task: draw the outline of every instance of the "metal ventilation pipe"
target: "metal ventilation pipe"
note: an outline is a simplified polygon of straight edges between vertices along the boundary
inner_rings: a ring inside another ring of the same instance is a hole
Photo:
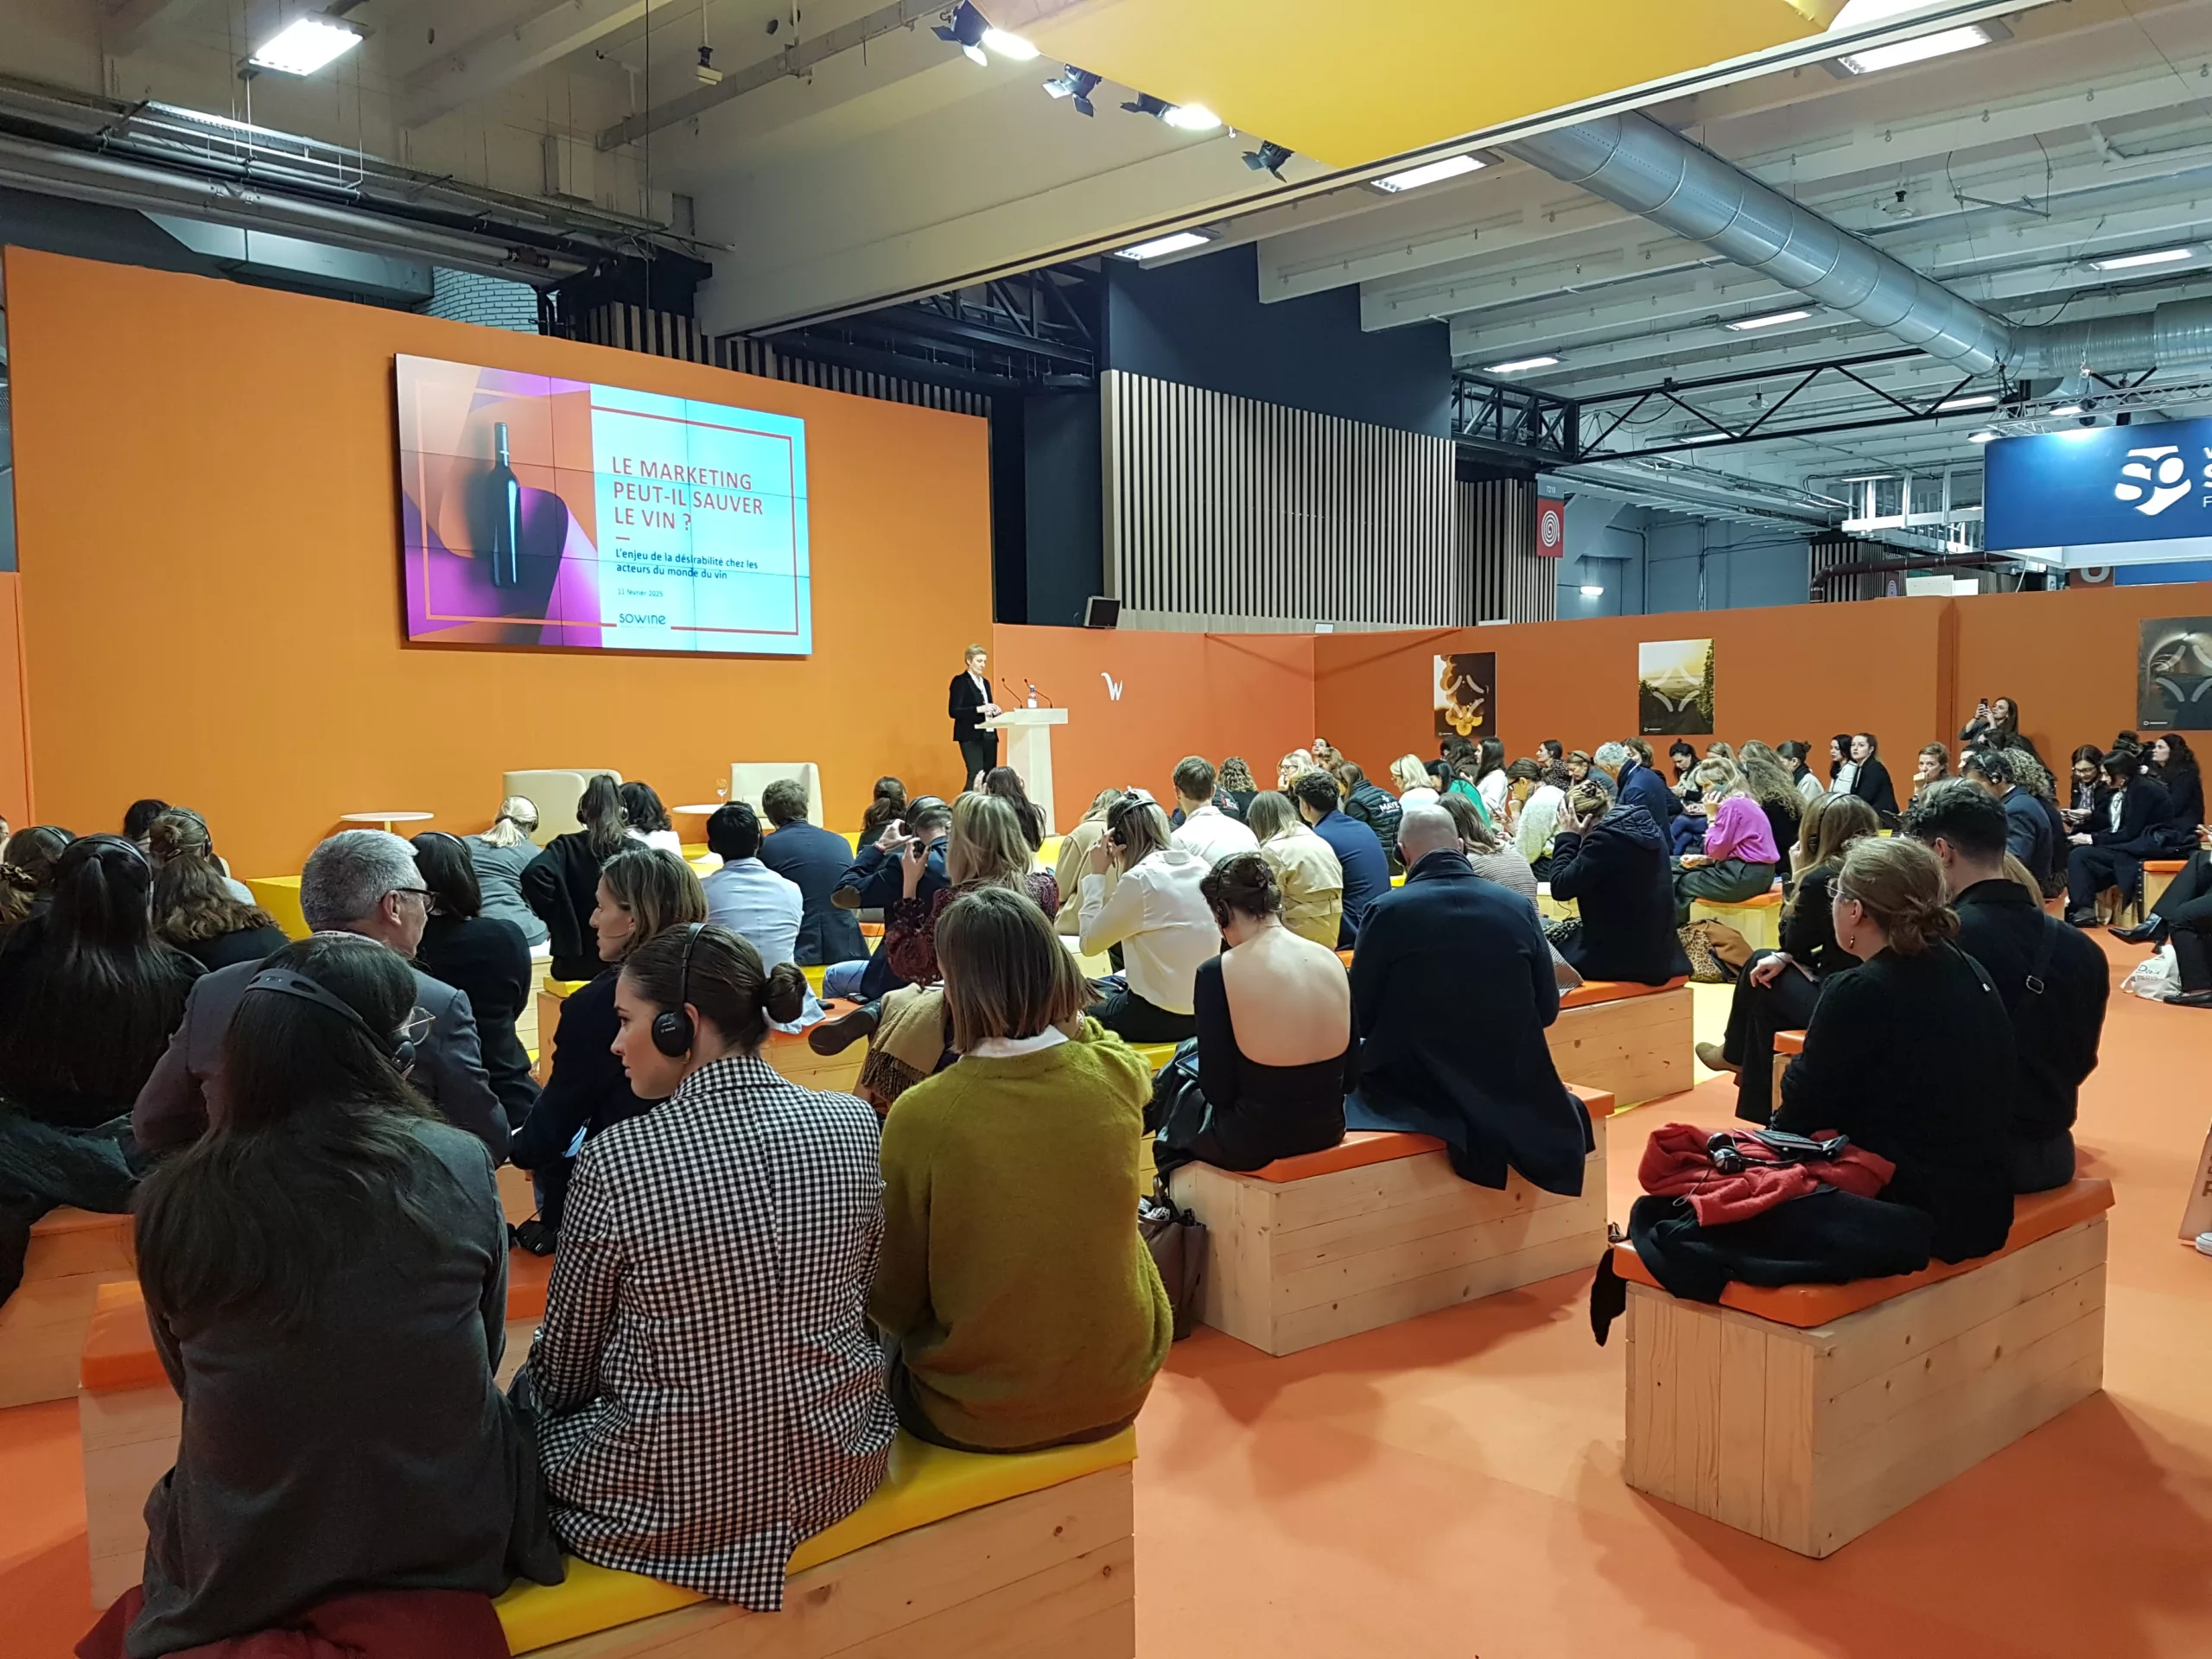
[[[2018,326],[1954,293],[1643,115],[1630,112],[1554,130],[1501,146],[1504,152],[1667,228],[1836,310],[1845,312],[1966,372],[2065,376],[2087,369],[2109,372],[2212,362],[2212,301],[2183,301],[2140,315],[2035,327]]]

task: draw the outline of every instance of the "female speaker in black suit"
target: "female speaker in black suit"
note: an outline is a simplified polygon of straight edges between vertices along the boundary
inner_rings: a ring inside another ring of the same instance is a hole
[[[966,652],[964,671],[953,678],[949,688],[948,713],[953,722],[954,736],[962,757],[961,791],[981,787],[981,776],[997,765],[998,743],[995,734],[980,730],[980,721],[1001,712],[990,694],[987,674],[988,653],[982,645],[971,645]]]

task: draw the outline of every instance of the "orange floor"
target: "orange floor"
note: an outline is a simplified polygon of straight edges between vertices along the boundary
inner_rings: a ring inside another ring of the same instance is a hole
[[[1138,1483],[1140,1650],[1147,1659],[1392,1656],[1394,1659],[1691,1658],[2105,1659],[2212,1654],[2212,1264],[2173,1236],[2212,1107],[2212,1017],[2114,996],[2101,1070],[2086,1091],[2081,1135],[2090,1169],[2113,1179],[2106,1391],[1820,1563],[1807,1560],[1629,1491],[1621,1484],[1622,1348],[1594,1346],[1586,1320],[1586,1273],[1277,1361],[1210,1332],[1179,1345],[1144,1416]],[[60,1659],[89,1621],[73,1405],[0,1412],[0,1648],[8,1659]],[[1643,1136],[1669,1117],[1723,1122],[1729,1106],[1711,1085],[1613,1122],[1613,1212],[1624,1215]]]

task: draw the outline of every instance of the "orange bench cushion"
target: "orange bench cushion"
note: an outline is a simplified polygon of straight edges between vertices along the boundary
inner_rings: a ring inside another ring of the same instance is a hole
[[[1774,1040],[1774,1052],[1778,1055],[1795,1055],[1802,1054],[1806,1033],[1803,1029],[1777,1032]]]
[[[1714,910],[1728,910],[1778,906],[1783,903],[1783,894],[1778,888],[1742,900],[1730,901],[1701,898],[1695,899],[1698,904]]]
[[[1279,1160],[1249,1173],[1251,1178],[1273,1183],[1287,1183],[1444,1150],[1444,1142],[1431,1135],[1395,1131],[1349,1131],[1338,1145],[1319,1152]],[[1616,1101],[1612,1093],[1568,1084],[1569,1090],[1580,1098],[1592,1119],[1611,1116]]]
[[[2184,860],[2173,859],[2145,861],[2144,868],[2147,872],[2171,874],[2178,874],[2184,867]]]
[[[1936,1262],[1920,1272],[1834,1285],[1812,1284],[1764,1287],[1731,1283],[1719,1299],[1723,1306],[1801,1329],[1816,1328],[1922,1287],[1950,1279],[2102,1213],[2114,1203],[2111,1182],[2102,1178],[2078,1178],[2062,1189],[2015,1198],[2014,1220],[2004,1248],[1993,1255],[1955,1264]],[[1614,1246],[1614,1268],[1623,1279],[1654,1288],[1662,1288],[1630,1245]]]
[[[79,1361],[79,1386],[92,1393],[108,1393],[166,1385],[167,1380],[151,1338],[140,1287],[135,1281],[124,1281],[100,1287]],[[543,1319],[553,1259],[518,1249],[510,1252],[506,1322]]]
[[[1677,976],[1658,985],[1626,982],[1587,980],[1572,990],[1562,993],[1560,1004],[1562,1010],[1662,994],[1686,988],[1689,982],[1688,976]]]

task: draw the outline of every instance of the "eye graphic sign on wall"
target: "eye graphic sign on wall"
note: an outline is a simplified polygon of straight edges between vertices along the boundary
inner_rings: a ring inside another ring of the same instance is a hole
[[[1999,440],[1985,446],[1985,543],[1992,551],[2169,541],[2212,537],[2212,418],[2179,421],[2081,429]]]

